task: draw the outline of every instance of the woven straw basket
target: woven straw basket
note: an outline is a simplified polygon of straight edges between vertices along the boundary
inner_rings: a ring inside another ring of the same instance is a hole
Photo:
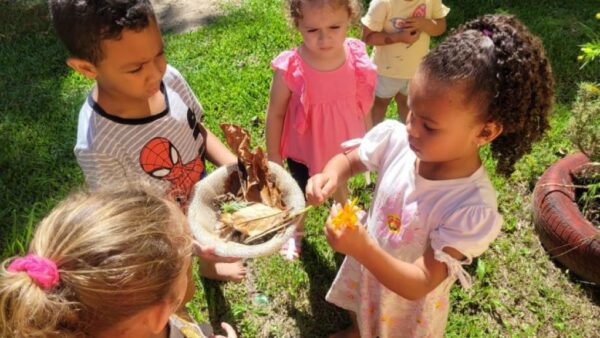
[[[204,246],[215,246],[215,252],[217,256],[230,257],[251,258],[269,255],[278,251],[287,240],[292,237],[303,217],[297,217],[293,225],[286,228],[284,232],[275,235],[265,242],[253,245],[247,245],[231,241],[225,241],[218,237],[214,229],[217,224],[217,207],[213,205],[213,200],[218,196],[224,193],[226,179],[232,172],[236,170],[237,164],[220,167],[197,183],[194,188],[193,196],[188,209],[188,219],[192,232],[199,243]],[[277,164],[269,161],[269,170],[276,185],[281,192],[283,202],[294,211],[302,210],[305,206],[305,200],[301,190],[290,174]]]

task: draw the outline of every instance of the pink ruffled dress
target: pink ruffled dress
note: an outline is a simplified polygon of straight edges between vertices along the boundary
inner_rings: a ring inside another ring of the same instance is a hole
[[[363,137],[366,131],[364,119],[372,107],[377,74],[376,67],[368,57],[364,43],[358,39],[347,38],[345,42],[346,52],[346,62],[334,71],[319,71],[312,68],[302,59],[296,49],[283,52],[270,63],[273,69],[282,73],[285,82],[292,93],[285,116],[281,139],[280,152],[282,158],[288,158],[306,165],[311,176],[321,171],[329,159],[343,151],[341,143],[350,139]]]

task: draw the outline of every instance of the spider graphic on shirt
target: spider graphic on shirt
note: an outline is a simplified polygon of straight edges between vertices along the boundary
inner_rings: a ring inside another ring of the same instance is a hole
[[[184,209],[187,207],[193,186],[197,182],[205,175],[205,167],[203,159],[205,150],[204,143],[200,148],[197,155],[189,162],[183,163],[179,150],[175,146],[169,139],[162,137],[155,137],[146,143],[142,148],[139,159],[140,164],[143,170],[152,177],[169,182],[170,186],[166,194],[171,197],[179,203]],[[189,109],[187,115],[188,125],[192,132],[192,137],[196,140],[201,133],[205,141],[206,139],[206,134],[204,129],[197,120],[195,114]]]

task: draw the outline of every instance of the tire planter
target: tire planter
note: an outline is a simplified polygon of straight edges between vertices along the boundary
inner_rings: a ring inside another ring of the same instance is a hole
[[[582,215],[575,201],[575,193],[571,173],[576,169],[590,161],[582,152],[564,157],[548,168],[538,181],[534,190],[533,207],[534,224],[543,245],[551,256],[577,275],[588,281],[600,284],[600,231]]]

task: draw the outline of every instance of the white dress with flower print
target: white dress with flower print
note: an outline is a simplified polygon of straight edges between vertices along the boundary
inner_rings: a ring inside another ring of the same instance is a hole
[[[484,252],[499,233],[503,219],[497,211],[495,191],[483,167],[468,177],[459,179],[436,181],[424,179],[414,171],[416,156],[409,148],[405,126],[399,122],[390,120],[379,124],[364,137],[359,148],[360,159],[370,171],[378,171],[378,181],[371,207],[368,213],[366,224],[369,233],[385,250],[396,258],[406,262],[413,262],[422,255],[429,246],[433,248],[436,260],[446,263],[450,276],[423,298],[413,301],[405,299],[386,288],[366,269],[350,256],[346,257],[326,297],[329,302],[356,313],[361,337],[443,337],[448,314],[449,289],[458,277],[463,287],[470,287],[470,278],[462,268],[462,264],[470,264],[473,258]],[[467,258],[463,261],[458,261],[441,251],[446,246],[456,249]]]

